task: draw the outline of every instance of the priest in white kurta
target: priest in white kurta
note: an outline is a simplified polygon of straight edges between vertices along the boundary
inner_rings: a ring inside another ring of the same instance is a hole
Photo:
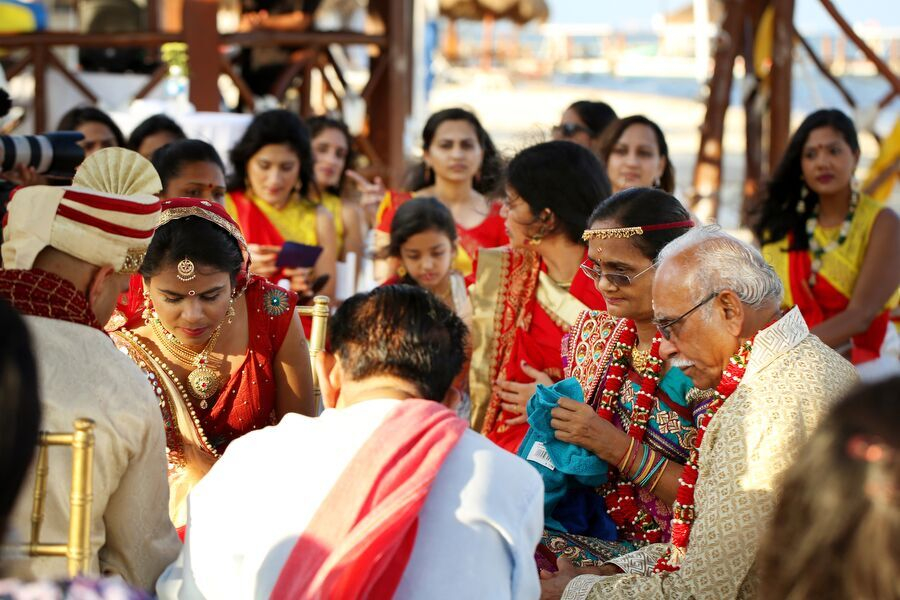
[[[293,549],[320,509],[342,510],[323,503],[351,461],[359,459],[358,452],[401,404],[423,397],[455,397],[450,384],[463,362],[462,334],[449,352],[441,347],[441,324],[450,320],[459,331],[465,331],[460,321],[442,303],[416,287],[398,286],[398,293],[386,287],[347,301],[335,316],[331,343],[337,359],[321,358],[319,373],[326,410],[316,419],[288,414],[278,425],[238,438],[190,495],[186,543],[177,561],[161,577],[156,590],[161,598],[269,598]],[[522,460],[466,428],[440,467],[418,516],[418,527],[412,551],[394,598],[449,598],[536,599],[540,593],[534,554],[543,526],[543,485],[535,471]],[[386,355],[365,346],[370,343],[392,348],[393,367],[406,361],[408,378],[396,375],[374,359],[366,365],[369,375],[354,379],[359,357]],[[428,394],[421,383],[430,381],[428,371],[415,372],[420,364],[403,358],[405,352],[414,357],[431,354],[428,364],[449,363],[438,390]],[[410,312],[403,302],[428,304],[415,318],[402,319]],[[418,340],[427,336],[432,347],[415,349]],[[366,327],[355,316],[365,313],[368,318]]]

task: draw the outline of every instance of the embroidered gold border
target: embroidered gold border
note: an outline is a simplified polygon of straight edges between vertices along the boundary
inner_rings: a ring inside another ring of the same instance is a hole
[[[590,309],[586,305],[555,283],[545,272],[541,271],[539,275],[539,282],[536,292],[536,298],[539,304],[557,325],[569,330],[577,321],[580,314]]]
[[[472,407],[471,426],[476,431],[481,431],[493,388],[491,369],[495,359],[497,341],[498,335],[494,328],[499,326],[503,304],[500,295],[506,284],[506,267],[508,260],[508,253],[502,249],[483,250],[479,251],[478,268],[471,298],[473,313],[472,317],[471,338],[474,350],[469,375],[469,388]]]

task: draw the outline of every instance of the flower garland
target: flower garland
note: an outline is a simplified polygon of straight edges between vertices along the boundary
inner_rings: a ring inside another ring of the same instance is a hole
[[[694,495],[698,474],[699,452],[705,433],[711,421],[726,400],[734,391],[744,377],[752,348],[753,337],[743,343],[736,354],[731,357],[719,383],[715,390],[714,397],[707,409],[698,419],[695,443],[681,476],[675,502],[673,506],[672,533],[671,544],[654,568],[654,572],[672,572],[678,570],[686,552],[690,537],[691,528],[696,516]]]
[[[663,532],[658,523],[638,504],[635,486],[628,478],[626,473],[620,473],[619,482],[604,495],[607,511],[619,530],[638,540],[653,543],[661,541]],[[618,340],[608,370],[597,414],[609,422],[613,422],[613,407],[626,380],[630,361],[637,339],[634,321],[628,320]],[[659,383],[662,361],[659,357],[661,337],[658,332],[653,340],[647,367],[643,372],[640,388],[635,398],[628,435],[638,442],[642,442],[646,433],[646,425],[655,401],[655,394]]]
[[[818,204],[815,211],[806,221],[806,228],[809,250],[812,256],[810,276],[808,282],[811,288],[815,285],[818,271],[822,268],[822,256],[839,248],[847,240],[859,199],[859,194],[858,190],[852,190],[848,212],[842,224],[837,238],[824,247],[821,246],[815,236],[815,230],[818,223]]]

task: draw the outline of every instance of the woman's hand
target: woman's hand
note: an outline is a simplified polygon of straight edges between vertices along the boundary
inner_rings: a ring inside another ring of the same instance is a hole
[[[251,259],[250,269],[252,273],[268,278],[273,276],[278,270],[275,264],[279,253],[281,249],[279,246],[252,244],[248,244],[248,249]]]
[[[528,365],[525,361],[521,361],[520,366],[524,374],[533,379],[531,383],[520,383],[507,380],[503,378],[498,379],[494,388],[500,398],[505,401],[500,404],[504,411],[519,415],[505,422],[509,425],[517,425],[527,422],[527,404],[536,391],[537,384],[552,385],[553,382],[549,375]]]
[[[47,178],[37,173],[36,168],[23,165],[18,165],[9,171],[0,173],[0,179],[8,181],[22,187],[37,185],[47,185]]]
[[[290,284],[291,290],[295,292],[302,298],[313,296],[312,283],[314,270],[311,268],[284,268],[283,273],[284,277],[290,280]]]
[[[625,434],[614,425],[596,414],[595,409],[586,403],[566,398],[561,398],[558,406],[551,411],[551,426],[555,431],[555,437],[562,441],[573,444],[591,451],[604,461],[614,463],[620,459],[623,451],[617,453],[618,443]]]
[[[357,172],[351,169],[347,169],[345,173],[355,184],[360,193],[360,205],[363,210],[370,225],[373,224],[379,207],[386,193],[386,188],[381,178],[377,177],[371,182]]]

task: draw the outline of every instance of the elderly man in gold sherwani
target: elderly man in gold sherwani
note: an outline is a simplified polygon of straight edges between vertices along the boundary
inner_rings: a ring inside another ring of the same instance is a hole
[[[158,222],[160,181],[151,164],[136,153],[114,147],[94,154],[83,162],[72,187],[31,186],[19,189],[12,197],[3,234],[0,295],[24,315],[38,362],[39,388],[43,410],[42,430],[71,431],[75,418],[90,418],[96,423],[93,471],[93,498],[91,516],[91,574],[119,575],[134,586],[150,589],[165,566],[177,556],[181,544],[168,517],[168,491],[164,433],[155,394],[138,367],[117,349],[101,326],[109,319],[119,295],[128,289],[130,275],[138,270]],[[52,543],[65,542],[69,528],[69,494],[72,483],[71,452],[51,448],[42,541]],[[3,564],[14,574],[25,579],[66,577],[64,558],[40,557]],[[10,522],[20,537],[29,535],[32,503],[31,484],[24,485]]]
[[[783,289],[778,277],[756,249],[712,227],[697,228],[671,243],[661,253],[653,286],[654,314],[664,339],[660,353],[690,376],[699,388],[717,389],[717,396],[697,425],[707,427],[684,472],[673,512],[673,536],[671,544],[651,544],[601,567],[592,574],[582,574],[562,558],[556,574],[542,573],[542,598],[607,600],[687,598],[717,600],[758,598],[758,583],[754,564],[761,537],[773,512],[779,480],[828,409],[858,380],[852,365],[810,333],[796,308],[781,316],[779,309]]]

